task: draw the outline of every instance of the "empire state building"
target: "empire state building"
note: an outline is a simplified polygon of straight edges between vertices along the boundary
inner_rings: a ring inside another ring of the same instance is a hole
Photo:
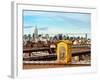
[[[38,30],[36,25],[34,31],[34,36],[36,42],[38,39]]]

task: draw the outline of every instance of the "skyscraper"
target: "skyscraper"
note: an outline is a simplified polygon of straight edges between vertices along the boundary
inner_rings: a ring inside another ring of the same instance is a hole
[[[85,35],[85,39],[87,39],[87,32]]]
[[[38,31],[37,26],[35,26],[34,33],[34,38],[38,38]]]
[[[34,33],[34,38],[37,43],[38,40],[38,31],[37,26],[35,26]]]

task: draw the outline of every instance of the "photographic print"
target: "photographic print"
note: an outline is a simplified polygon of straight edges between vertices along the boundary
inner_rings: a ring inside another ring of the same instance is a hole
[[[11,76],[15,78],[17,77],[36,78],[36,79],[42,77],[49,76],[66,75],[80,73],[96,72],[97,59],[95,34],[96,26],[96,8],[77,5],[78,6],[72,5],[49,5],[37,4],[26,2],[27,3],[21,2],[12,2],[12,10],[11,15],[12,15],[11,19],[12,25],[11,23],[12,28],[11,29],[12,42],[11,63]],[[41,76],[39,77],[36,76]]]
[[[78,12],[73,12],[55,11],[36,10],[25,10],[25,8],[22,12],[22,17],[23,33],[23,56],[22,54],[23,60],[23,69],[29,69],[46,68],[69,67],[76,67],[91,66],[91,15],[90,13]]]

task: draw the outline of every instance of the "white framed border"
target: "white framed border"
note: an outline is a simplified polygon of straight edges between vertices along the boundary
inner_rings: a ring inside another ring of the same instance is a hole
[[[11,70],[11,76],[15,78],[22,77],[26,77],[33,78],[33,77],[35,78],[41,76],[39,77],[48,76],[49,73],[49,76],[59,75],[70,74],[81,73],[92,72],[96,72],[97,62],[96,58],[97,58],[96,54],[97,54],[95,50],[95,45],[96,47],[95,40],[96,42],[95,38],[96,32],[95,34],[96,26],[96,9],[95,7],[91,7],[79,6],[80,7],[73,5],[75,6],[70,5],[66,6],[52,5],[43,5],[39,4],[25,3],[12,2],[12,12],[11,10],[12,14],[12,55],[11,53],[12,62],[11,67],[12,65]],[[22,19],[22,15],[23,9],[28,10],[38,10],[53,11],[68,12],[72,12],[87,13],[91,13],[91,31],[92,39],[91,44],[92,42],[91,51],[91,66],[85,67],[74,67],[58,68],[53,68],[41,69],[37,69],[23,70],[22,65],[23,67],[22,55],[23,51],[22,53],[22,41],[23,43],[22,38],[23,30],[22,25],[23,27]]]

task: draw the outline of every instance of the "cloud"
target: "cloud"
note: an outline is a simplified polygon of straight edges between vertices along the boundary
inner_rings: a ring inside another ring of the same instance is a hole
[[[24,26],[25,29],[34,27],[32,26]]]
[[[91,18],[90,14],[84,13],[73,13],[65,12],[67,13],[63,12],[57,12],[59,13],[55,12],[49,12],[39,11],[41,12],[37,11],[24,11],[24,18],[25,16],[24,21],[24,25],[25,27],[23,28],[28,29],[23,32],[27,31],[25,32],[29,33],[30,32],[31,34],[34,30],[34,26],[37,25],[37,27],[40,33],[60,33],[75,32],[90,32],[90,26]],[[29,29],[29,32],[28,31]]]

